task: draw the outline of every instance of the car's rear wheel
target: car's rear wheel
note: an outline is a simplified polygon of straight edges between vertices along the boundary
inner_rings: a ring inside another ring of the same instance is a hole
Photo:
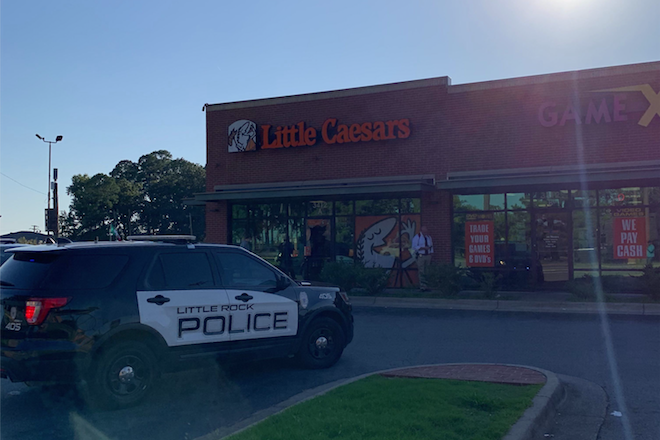
[[[118,343],[101,353],[94,365],[90,376],[89,390],[91,402],[103,408],[112,409],[127,407],[137,404],[145,398],[152,390],[158,375],[158,371],[156,359],[151,349],[143,343],[139,342],[128,341]]]
[[[298,358],[304,367],[315,369],[328,368],[336,363],[341,356],[345,346],[345,338],[344,333],[340,325],[331,318],[322,317],[314,320],[306,331],[298,354]]]

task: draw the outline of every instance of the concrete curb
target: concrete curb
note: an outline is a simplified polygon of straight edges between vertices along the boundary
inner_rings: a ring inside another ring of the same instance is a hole
[[[601,310],[610,315],[660,316],[660,304],[632,303],[590,303],[568,302],[520,301],[496,300],[444,299],[426,298],[366,297],[355,297],[351,297],[351,302],[354,307],[407,308],[442,309],[447,310],[472,310],[502,312],[537,312],[574,314],[578,313],[589,314],[599,314]]]
[[[513,425],[509,431],[503,438],[503,440],[530,440],[539,438],[550,424],[556,415],[557,409],[564,396],[564,388],[556,375],[549,371],[533,367],[514,365],[527,368],[538,371],[546,376],[546,383],[532,401],[532,405],[524,412],[522,417]]]
[[[510,364],[496,364],[501,365],[526,368],[540,372],[546,377],[546,383],[532,401],[532,406],[525,411],[520,419],[512,427],[502,440],[532,440],[533,436],[542,431],[555,416],[557,406],[563,397],[563,389],[556,375],[552,372],[534,367]],[[251,416],[231,426],[222,428],[198,438],[195,440],[219,440],[241,432],[254,426],[268,418],[306,401],[325,394],[339,387],[374,375],[391,372],[405,368],[426,367],[445,365],[468,365],[465,363],[446,363],[400,367],[368,373],[347,379],[342,379],[304,391],[280,403],[255,413]],[[469,365],[494,365],[491,363],[469,363]]]

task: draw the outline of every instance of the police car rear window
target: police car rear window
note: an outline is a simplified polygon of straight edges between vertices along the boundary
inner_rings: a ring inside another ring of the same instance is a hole
[[[96,254],[84,255],[69,255],[58,252],[19,252],[0,268],[0,279],[3,285],[23,289],[66,289],[70,290],[83,289],[95,289],[108,287],[117,277],[125,266],[129,258],[125,255],[100,255]]]
[[[96,289],[108,287],[115,280],[127,263],[129,259],[127,255],[103,255],[93,254],[91,255],[68,255],[64,258],[60,259],[56,265],[48,273],[44,279],[41,286],[45,288],[72,289]]]
[[[4,287],[15,287],[21,289],[32,289],[37,288],[53,266],[53,263],[59,259],[62,255],[61,253],[51,252],[19,252],[14,254],[14,258],[7,261],[0,268],[0,279]]]

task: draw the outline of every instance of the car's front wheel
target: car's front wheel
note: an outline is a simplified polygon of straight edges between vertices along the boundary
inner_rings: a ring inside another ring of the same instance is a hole
[[[345,338],[344,333],[340,325],[331,318],[322,317],[314,320],[307,329],[303,337],[298,357],[303,366],[314,369],[328,368],[336,363],[341,356],[345,346]]]
[[[156,358],[150,348],[141,342],[127,341],[112,346],[101,354],[95,363],[89,379],[89,389],[91,401],[96,405],[104,408],[113,409],[132,406],[143,400],[152,390],[158,375]]]

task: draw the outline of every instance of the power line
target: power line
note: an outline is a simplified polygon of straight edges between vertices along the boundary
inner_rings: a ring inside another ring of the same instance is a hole
[[[1,175],[13,181],[21,186],[43,195],[45,195],[47,194],[42,192],[27,186],[21,183],[7,175],[1,172],[0,173]]]

